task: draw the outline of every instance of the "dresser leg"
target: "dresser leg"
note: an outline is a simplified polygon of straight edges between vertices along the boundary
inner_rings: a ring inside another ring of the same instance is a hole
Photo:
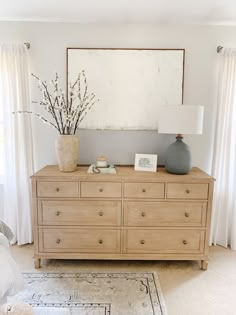
[[[35,269],[39,269],[40,267],[41,260],[42,259],[38,258],[34,260]]]
[[[208,261],[206,260],[201,260],[201,269],[203,270],[207,270],[208,266]]]

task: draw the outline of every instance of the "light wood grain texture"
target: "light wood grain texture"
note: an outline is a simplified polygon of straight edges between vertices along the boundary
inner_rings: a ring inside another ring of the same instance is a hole
[[[39,267],[41,258],[80,259],[129,259],[152,260],[156,259],[181,260],[200,260],[202,269],[207,269],[209,233],[214,179],[195,167],[188,175],[176,175],[167,173],[162,167],[155,173],[134,171],[134,167],[117,167],[117,174],[87,174],[87,167],[78,167],[77,171],[69,173],[63,173],[59,171],[57,166],[47,166],[32,176],[33,212],[34,228],[35,268]]]
[[[210,228],[212,212],[212,205],[214,184],[215,183],[211,182],[209,184],[209,192],[208,201],[207,210],[206,225],[206,229],[205,246],[205,252],[207,256],[209,252],[209,242]],[[208,263],[207,262],[206,269],[208,265]]]
[[[38,222],[37,218],[38,214],[37,199],[37,182],[35,178],[32,178],[31,182],[32,196],[32,212],[33,230],[34,246],[34,250],[36,254],[39,251],[38,246]]]
[[[121,183],[107,182],[81,182],[81,197],[90,197],[105,198],[103,197],[117,198],[121,197]]]
[[[107,229],[107,230],[95,228],[75,228],[71,227],[70,229],[66,228],[49,228],[39,229],[39,250],[45,252],[92,252],[94,253],[99,252],[120,253],[120,230],[112,229]]]
[[[38,225],[76,225],[80,226],[87,225],[99,225],[120,226],[121,222],[121,201],[100,201],[82,200],[76,201],[62,200],[39,200],[38,209]]]
[[[151,253],[153,254],[147,253],[136,254],[118,253],[93,253],[85,252],[87,253],[79,252],[52,252],[48,253],[46,252],[42,252],[37,255],[43,259],[77,259],[86,260],[90,259],[109,260],[198,260],[200,261],[209,258],[203,254],[183,253],[177,253],[173,254],[165,253]],[[34,257],[37,257],[36,253]]]
[[[150,183],[144,182],[142,183],[124,183],[124,198],[147,198],[151,199],[156,198],[164,198],[164,183]]]
[[[203,199],[203,200],[208,198],[208,184],[200,184],[184,183],[178,184],[180,183],[168,183],[167,186],[167,198],[176,199]]]
[[[79,166],[75,172],[64,173],[59,171],[58,166],[54,165],[48,165],[43,168],[34,174],[31,178],[44,179],[51,180],[49,179],[53,177],[54,180],[70,181],[72,180],[89,181],[121,181],[123,180],[127,182],[159,182],[188,183],[205,182],[214,181],[214,178],[202,171],[198,168],[194,167],[189,174],[183,175],[178,175],[167,173],[163,167],[159,167],[157,172],[146,172],[134,171],[134,166],[117,166],[116,168],[117,174],[87,174],[88,166]]]
[[[200,230],[179,230],[175,229],[169,230],[159,230],[153,229],[151,230],[137,229],[135,230],[127,230],[126,238],[127,253],[156,253],[154,252],[163,253],[202,253],[204,244],[204,231]]]
[[[57,181],[59,182],[50,181],[46,181],[40,182],[40,180],[37,184],[37,193],[38,197],[56,197],[54,198],[61,197],[78,197],[78,191],[79,193],[78,187],[78,183],[76,182],[65,182]]]
[[[204,226],[206,221],[206,203],[194,202],[161,202],[125,201],[124,206],[125,213],[124,214],[124,225],[131,226],[142,226],[140,227],[155,226]]]
[[[40,258],[36,258],[35,257],[34,262],[35,269],[39,269],[40,267],[41,259]]]
[[[206,260],[202,260],[201,263],[201,269],[203,270],[207,270],[208,266],[208,261]]]

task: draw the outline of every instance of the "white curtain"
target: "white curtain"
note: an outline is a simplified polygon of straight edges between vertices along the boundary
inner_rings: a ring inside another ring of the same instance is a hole
[[[29,178],[33,171],[32,136],[30,118],[28,115],[18,114],[14,115],[11,113],[20,110],[29,110],[30,106],[29,77],[30,79],[29,62],[29,58],[27,49],[23,43],[15,43],[11,44],[0,44],[0,106],[3,106],[4,145],[4,156],[5,154],[4,169],[5,173],[3,182],[4,200],[3,219],[11,228],[15,235],[15,240],[19,245],[33,242],[32,231],[31,208],[31,191]]]
[[[231,249],[236,250],[236,49],[224,49],[220,56],[220,62],[217,112],[216,133],[214,152],[213,171],[213,175],[216,179],[214,193],[211,234],[210,243],[215,245],[218,244],[226,247],[230,245]]]

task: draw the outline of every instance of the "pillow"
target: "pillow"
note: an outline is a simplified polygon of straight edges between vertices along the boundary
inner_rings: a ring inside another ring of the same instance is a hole
[[[9,295],[13,295],[23,288],[24,282],[23,283],[23,278],[15,262],[12,257],[10,252],[9,243],[7,239],[4,235],[0,233],[0,258],[1,256],[0,263],[0,304],[2,304],[6,301],[6,297]]]
[[[2,245],[6,248],[9,248],[9,242],[7,238],[0,232],[0,245]]]
[[[6,236],[9,241],[12,241],[14,237],[14,235],[12,231],[8,225],[2,221],[0,219],[0,233],[1,233],[5,236]]]

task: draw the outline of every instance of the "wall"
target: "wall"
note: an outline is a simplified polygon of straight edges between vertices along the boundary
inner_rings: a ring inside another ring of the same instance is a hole
[[[0,41],[6,41],[17,40],[31,43],[30,55],[33,73],[38,75],[41,79],[50,80],[57,71],[61,80],[65,85],[66,61],[66,47],[117,47],[140,48],[186,48],[185,67],[184,104],[205,105],[204,132],[203,136],[186,136],[185,140],[192,147],[193,164],[210,173],[211,167],[213,140],[213,132],[215,120],[216,103],[217,63],[219,56],[216,52],[217,45],[236,47],[236,27],[147,25],[88,25],[57,23],[6,22],[0,22]],[[160,135],[155,132],[113,131],[87,131],[79,131],[81,141],[80,148],[80,163],[92,163],[97,155],[104,154],[108,156],[111,163],[120,164],[133,164],[135,153],[159,153],[159,164],[163,164],[166,146],[173,141],[173,136],[167,135]],[[56,163],[54,148],[54,141],[57,133],[37,120],[33,120],[35,168],[37,170],[47,164],[52,164]],[[32,98],[36,99],[37,91],[34,81],[32,79]]]

